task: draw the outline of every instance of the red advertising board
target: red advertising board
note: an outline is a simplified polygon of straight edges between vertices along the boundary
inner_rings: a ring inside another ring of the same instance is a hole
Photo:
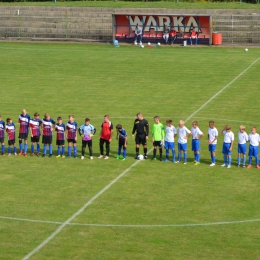
[[[194,27],[198,34],[199,41],[206,43],[211,44],[212,26],[212,15],[158,15],[148,14],[140,15],[118,14],[113,14],[113,35],[114,39],[127,41],[131,41],[134,37],[134,32],[137,25],[138,25],[142,28],[144,41],[151,41],[161,39],[165,25],[172,29],[173,29],[177,32],[178,38],[184,40],[185,38],[189,38],[191,31]]]

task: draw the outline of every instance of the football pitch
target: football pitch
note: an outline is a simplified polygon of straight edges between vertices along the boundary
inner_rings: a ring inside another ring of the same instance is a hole
[[[139,48],[135,46],[123,46],[116,48],[110,45],[59,44],[55,43],[0,43],[1,58],[0,69],[1,82],[0,101],[0,113],[4,120],[10,116],[18,127],[18,116],[24,107],[31,116],[37,111],[42,119],[44,113],[49,113],[54,120],[60,115],[67,124],[69,114],[74,114],[78,125],[84,124],[84,118],[89,117],[98,132],[93,138],[94,160],[89,160],[87,148],[85,160],[80,160],[81,140],[77,143],[79,159],[71,159],[12,156],[0,157],[0,259],[164,259],[260,259],[260,171],[254,167],[250,169],[237,168],[237,135],[240,124],[244,124],[248,134],[254,125],[260,133],[259,108],[259,94],[260,48],[249,48],[248,52],[238,47],[177,47]],[[135,143],[131,136],[135,114],[140,111],[152,127],[154,116],[159,115],[163,124],[170,117],[175,127],[182,118],[189,129],[193,120],[197,120],[205,136],[201,140],[201,165],[194,166],[190,140],[188,142],[188,164],[151,161],[151,133],[148,140],[149,160],[135,161]],[[109,114],[113,125],[121,123],[128,133],[127,159],[123,162],[115,159],[117,152],[117,144],[115,132],[111,145],[111,154],[108,160],[98,159],[99,151],[98,138],[104,114]],[[223,137],[220,132],[226,124],[230,124],[235,135],[232,167],[228,169],[220,166],[223,162],[222,151]],[[214,120],[219,133],[217,149],[217,165],[209,168],[211,161],[207,143],[208,120]],[[54,139],[53,145],[54,155],[58,152]],[[5,142],[7,148],[7,136]]]

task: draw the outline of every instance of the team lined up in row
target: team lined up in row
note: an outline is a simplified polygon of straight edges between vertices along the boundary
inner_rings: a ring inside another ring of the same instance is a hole
[[[40,138],[42,129],[42,134],[43,152],[42,157],[45,157],[47,152],[47,146],[49,146],[49,156],[52,157],[52,130],[57,131],[56,144],[58,146],[57,157],[65,158],[65,138],[68,142],[68,157],[72,157],[72,146],[74,153],[74,158],[77,158],[77,132],[82,138],[82,144],[81,159],[84,159],[86,146],[89,148],[90,159],[93,159],[92,142],[92,137],[96,132],[96,128],[90,124],[90,119],[86,118],[85,123],[78,128],[77,124],[74,120],[74,116],[70,114],[68,124],[64,125],[61,117],[58,117],[56,123],[47,112],[42,120],[39,119],[39,114],[35,113],[31,119],[24,108],[19,116],[18,121],[20,125],[19,132],[19,144],[20,152],[17,154],[27,156],[28,146],[27,140],[30,128],[31,142],[31,156],[40,154]],[[155,116],[152,128],[153,155],[152,160],[156,160],[157,147],[159,148],[160,160],[162,162],[162,149],[165,148],[166,152],[166,157],[165,162],[169,162],[170,150],[172,154],[172,162],[178,163],[182,161],[182,153],[184,158],[184,164],[187,164],[187,140],[192,135],[192,150],[194,153],[194,165],[200,164],[200,139],[204,136],[203,132],[199,129],[197,120],[193,122],[191,130],[185,127],[183,119],[179,122],[179,126],[176,129],[172,124],[172,119],[166,120],[166,127],[161,123],[159,116]],[[252,127],[251,133],[248,136],[245,130],[245,126],[241,125],[239,129],[238,138],[238,167],[241,163],[244,168],[246,164],[246,142],[250,142],[248,156],[249,154],[248,168],[251,168],[253,156],[256,160],[256,167],[260,168],[258,164],[258,148],[260,140],[260,136],[256,132],[256,127]],[[139,154],[140,145],[143,145],[144,155],[144,159],[147,159],[147,142],[149,134],[149,125],[147,120],[143,118],[142,114],[138,113],[133,125],[132,138],[135,134],[136,152],[136,159],[140,159]],[[110,121],[109,115],[105,115],[101,127],[99,138],[100,155],[98,158],[108,159],[110,151],[110,144],[113,134],[113,125]],[[0,141],[2,144],[2,155],[5,156],[4,132],[6,131],[8,135],[8,155],[11,156],[11,147],[14,146],[14,155],[17,155],[16,151],[15,136],[15,126],[11,118],[7,118],[6,125],[0,115]],[[224,158],[224,162],[223,166],[231,167],[232,158],[231,157],[234,141],[234,135],[229,125],[225,125],[227,126],[221,131],[224,135],[224,139],[222,151]],[[208,131],[208,146],[212,161],[210,166],[215,166],[216,162],[216,148],[218,136],[218,131],[214,125],[214,121],[210,121]],[[118,154],[116,158],[126,160],[127,138],[127,133],[120,123],[116,126],[118,145]],[[178,133],[178,154],[176,162],[175,155],[174,140]],[[106,153],[104,156],[104,143],[106,148]],[[24,148],[21,142],[24,140]],[[121,152],[123,148],[123,153],[121,158]]]

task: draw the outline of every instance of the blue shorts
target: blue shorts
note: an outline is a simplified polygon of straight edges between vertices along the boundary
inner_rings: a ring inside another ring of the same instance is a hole
[[[246,154],[246,143],[242,144],[238,144],[238,153],[241,154]]]
[[[231,146],[231,143],[223,143],[222,152],[222,153],[227,155],[231,155],[232,151],[229,150]]]
[[[192,151],[200,151],[200,140],[198,139],[192,139]]]
[[[165,141],[165,146],[164,144],[165,149],[170,150],[174,150],[174,142],[171,142]]]
[[[181,144],[182,143],[178,143],[178,150],[181,151],[186,151],[187,149],[187,143]]]
[[[209,144],[208,149],[210,152],[215,152],[216,150],[216,144]]]
[[[249,147],[249,151],[248,156],[251,156],[258,157],[258,146],[254,146],[250,145]]]

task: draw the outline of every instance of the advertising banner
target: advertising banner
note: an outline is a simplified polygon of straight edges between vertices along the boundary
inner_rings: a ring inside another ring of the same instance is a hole
[[[134,32],[137,25],[139,25],[142,29],[143,35],[143,41],[153,41],[161,39],[163,34],[164,28],[167,26],[170,30],[174,29],[177,33],[177,38],[183,40],[190,37],[190,32],[195,28],[200,42],[211,44],[212,26],[212,15],[151,15],[147,14],[143,15],[116,14],[113,14],[113,35],[114,39],[121,40],[129,41],[133,40],[134,36]]]

